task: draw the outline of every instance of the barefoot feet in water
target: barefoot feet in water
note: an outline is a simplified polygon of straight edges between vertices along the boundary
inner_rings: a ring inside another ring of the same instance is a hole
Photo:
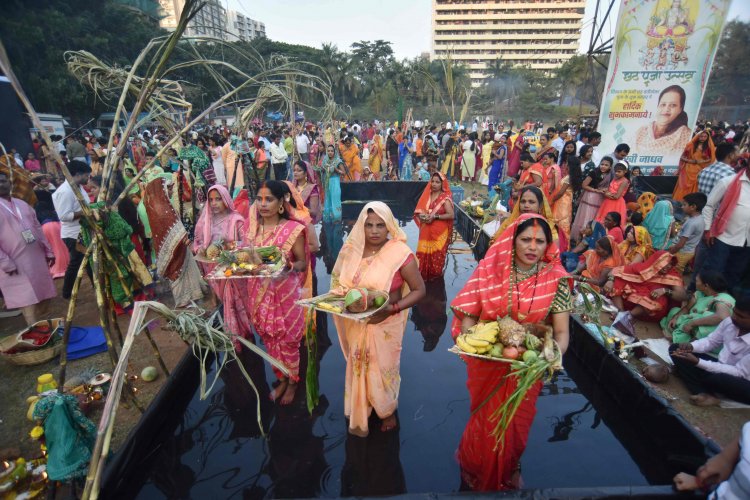
[[[397,422],[395,414],[393,414],[383,419],[382,418],[382,422],[380,430],[383,432],[387,432],[392,430],[396,428]]]
[[[288,379],[282,379],[278,381],[278,384],[269,395],[269,399],[274,402],[278,400],[286,391],[289,384]]]
[[[287,383],[286,388],[280,402],[281,405],[289,405],[293,402],[296,392],[298,385],[297,383]]]

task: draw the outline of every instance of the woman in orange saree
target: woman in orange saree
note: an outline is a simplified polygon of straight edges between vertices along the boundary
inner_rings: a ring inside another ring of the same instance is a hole
[[[435,172],[418,201],[414,213],[414,220],[420,229],[416,255],[419,262],[419,269],[423,279],[427,281],[443,275],[443,270],[453,228],[454,214],[452,195],[447,178],[441,172]]]
[[[685,147],[680,159],[678,171],[678,178],[673,193],[672,198],[676,201],[681,201],[685,195],[698,191],[698,175],[703,169],[716,161],[715,156],[715,146],[709,134],[705,131],[699,131]]]
[[[597,290],[605,284],[613,269],[620,266],[624,265],[624,260],[620,249],[612,236],[606,236],[597,241],[594,249],[584,252],[578,267],[574,273],[579,274]]]
[[[365,437],[369,432],[368,419],[373,409],[382,421],[381,431],[393,430],[397,424],[396,413],[400,383],[400,355],[409,309],[425,296],[425,288],[414,255],[406,243],[406,236],[388,207],[383,202],[371,202],[365,205],[341,250],[334,266],[331,281],[331,291],[342,295],[351,288],[359,287],[390,292],[389,305],[380,313],[370,318],[368,322],[353,321],[340,316],[333,317],[346,363],[344,411],[349,420],[349,433]]]
[[[572,308],[568,274],[560,263],[557,246],[553,243],[550,227],[540,215],[525,214],[515,221],[490,248],[466,284],[450,305],[455,315],[451,331],[454,338],[479,322],[487,322],[509,316],[521,324],[551,323],[555,338],[563,352],[567,349],[569,334],[569,312]],[[509,376],[509,365],[465,356],[468,377],[467,384],[470,396],[471,414],[457,451],[463,482],[474,491],[506,490],[520,488],[520,461],[536,411],[535,404],[543,383],[539,381],[530,390],[510,422],[502,442],[498,444],[492,433],[496,424],[491,416],[516,389],[518,379]]]
[[[611,295],[613,303],[622,311],[629,310],[631,315],[647,321],[659,321],[668,314],[670,301],[680,302],[689,298],[681,275],[676,268],[676,256],[660,249],[643,262],[628,265],[614,269],[604,288],[605,293]]]
[[[248,280],[247,310],[254,329],[261,338],[269,354],[282,362],[290,372],[288,377],[278,371],[279,384],[271,395],[272,399],[280,399],[282,405],[292,404],[299,379],[300,344],[304,331],[305,309],[294,303],[301,298],[306,273],[309,266],[304,224],[293,219],[292,211],[295,206],[285,200],[286,186],[280,181],[265,181],[259,188],[255,204],[251,207],[245,242],[254,246],[276,246],[285,254],[291,267],[288,273],[276,278],[260,278]]]
[[[362,167],[359,155],[359,149],[356,145],[352,143],[352,139],[350,136],[346,136],[340,144],[340,156],[347,168],[347,175],[341,178],[342,182],[360,181],[362,174]]]

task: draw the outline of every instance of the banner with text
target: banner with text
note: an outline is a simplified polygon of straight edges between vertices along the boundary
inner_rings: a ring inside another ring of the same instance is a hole
[[[662,165],[667,172],[677,168],[682,151],[692,137],[692,133],[729,8],[732,0],[622,0],[603,97],[598,129],[602,134],[602,143],[597,149],[606,154],[611,153],[619,143],[627,143],[631,148],[627,159],[632,166],[639,166],[647,171]]]

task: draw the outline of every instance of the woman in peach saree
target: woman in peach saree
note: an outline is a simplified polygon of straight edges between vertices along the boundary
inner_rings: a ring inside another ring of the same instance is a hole
[[[333,317],[346,363],[344,411],[349,420],[349,433],[365,437],[369,432],[368,421],[373,409],[382,421],[381,431],[393,430],[397,424],[396,413],[400,383],[400,355],[409,309],[425,296],[425,287],[414,255],[406,243],[406,236],[388,206],[381,202],[366,203],[340,252],[332,273],[331,292],[343,295],[349,289],[358,287],[389,292],[389,305],[365,322],[350,320],[340,316]]]

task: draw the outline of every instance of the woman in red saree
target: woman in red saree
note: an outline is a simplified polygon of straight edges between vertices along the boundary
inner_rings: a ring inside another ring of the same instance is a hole
[[[414,219],[420,230],[416,254],[419,262],[420,273],[425,281],[442,276],[448,248],[453,230],[454,214],[452,195],[447,178],[440,171],[432,174],[430,182],[426,187],[417,203],[414,214]]]
[[[645,261],[613,269],[607,283],[604,287],[604,291],[610,295],[614,304],[621,311],[629,310],[631,316],[651,322],[657,322],[667,315],[670,308],[670,301],[680,302],[686,300],[688,296],[682,277],[676,267],[676,256],[662,250],[656,252]]]
[[[528,185],[536,186],[542,190],[546,198],[549,198],[549,194],[547,191],[548,182],[547,178],[547,174],[541,163],[534,163],[533,159],[530,154],[523,154],[521,157],[521,168],[519,178],[515,185],[515,189],[518,190]]]
[[[280,383],[271,395],[272,399],[280,399],[282,405],[290,405],[294,398],[299,378],[300,342],[304,333],[305,309],[295,303],[301,296],[308,266],[308,258],[305,225],[292,218],[294,198],[289,203],[285,199],[286,190],[283,183],[278,181],[265,181],[259,188],[255,204],[251,207],[245,239],[246,245],[261,246],[275,245],[285,254],[291,266],[290,271],[277,278],[248,279],[247,310],[254,329],[260,336],[269,354],[282,362],[290,372],[288,378],[278,371],[276,373]]]
[[[677,182],[674,189],[672,197],[675,201],[681,201],[686,194],[692,193],[698,191],[698,175],[703,169],[716,161],[715,154],[715,146],[709,134],[705,131],[699,131],[692,139],[685,148],[681,156],[679,164]]]
[[[551,323],[555,338],[563,352],[567,349],[569,334],[569,312],[572,308],[568,274],[560,263],[557,246],[553,243],[550,227],[540,215],[525,214],[515,221],[490,248],[464,287],[450,305],[455,315],[451,332],[454,338],[478,322],[486,322],[509,316],[521,324]],[[465,357],[468,375],[467,386],[470,394],[471,414],[457,452],[463,481],[474,491],[483,491],[515,489],[520,487],[520,458],[524,451],[532,422],[536,411],[535,404],[542,386],[541,380],[531,388],[510,423],[502,443],[497,445],[492,433],[496,423],[491,420],[491,415],[516,390],[517,380],[513,377],[503,380],[508,374],[509,364]]]

